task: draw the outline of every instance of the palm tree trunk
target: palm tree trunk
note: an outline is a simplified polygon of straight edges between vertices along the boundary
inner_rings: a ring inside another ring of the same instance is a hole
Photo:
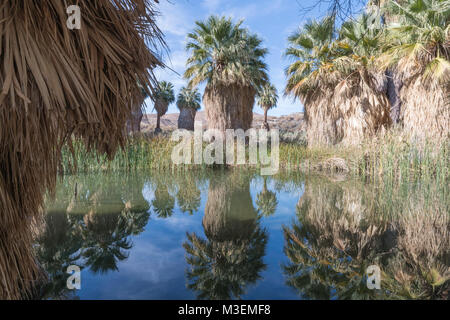
[[[155,133],[161,132],[160,123],[160,116],[158,112],[157,114],[157,121],[155,131]]]
[[[244,87],[236,85],[225,86],[223,85],[210,85],[206,87],[203,99],[209,129],[217,129],[224,132],[227,129],[241,129],[246,130],[250,128],[253,120],[253,108],[256,92],[252,87]]]
[[[193,131],[194,129],[194,125],[196,113],[196,110],[189,108],[182,108],[178,119],[178,128],[180,129],[184,129]]]
[[[400,122],[400,118],[402,102],[400,98],[400,91],[403,85],[403,83],[400,78],[396,74],[396,73],[390,70],[386,70],[387,82],[387,94],[391,107],[390,115],[392,122],[392,124],[396,124]]]
[[[270,129],[269,125],[267,121],[267,118],[268,108],[264,108],[264,124],[263,122],[262,128],[268,131]]]

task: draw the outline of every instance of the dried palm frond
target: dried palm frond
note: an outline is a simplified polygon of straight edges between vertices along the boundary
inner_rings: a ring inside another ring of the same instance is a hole
[[[36,1],[3,1],[0,5],[0,118],[0,195],[2,206],[0,210],[0,237],[12,232],[22,232],[27,239],[26,229],[33,217],[39,214],[46,189],[53,190],[60,161],[61,147],[74,136],[82,139],[89,149],[95,149],[110,156],[126,141],[125,123],[130,119],[137,101],[142,101],[142,87],[148,88],[150,95],[155,82],[152,70],[162,64],[153,50],[164,44],[161,33],[155,23],[154,1],[142,0],[121,0],[77,1],[82,17],[81,30],[69,30],[66,25],[67,16],[65,2],[48,0]],[[18,288],[7,287],[6,297],[19,297]],[[8,269],[0,269],[0,281],[9,281]],[[26,290],[28,277],[24,274],[21,289]]]

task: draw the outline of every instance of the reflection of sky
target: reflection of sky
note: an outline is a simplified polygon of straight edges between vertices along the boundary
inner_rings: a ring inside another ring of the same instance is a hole
[[[82,299],[195,299],[196,293],[187,289],[186,284],[185,271],[188,266],[185,259],[185,251],[182,245],[186,240],[186,232],[193,232],[205,239],[202,223],[202,219],[207,199],[207,188],[202,188],[201,203],[199,210],[191,216],[186,213],[182,213],[176,204],[173,216],[167,219],[161,219],[152,213],[144,232],[137,236],[131,238],[133,246],[127,259],[118,263],[118,271],[110,271],[105,274],[95,274],[86,269],[82,271],[82,289],[76,294]],[[292,289],[286,286],[280,265],[287,260],[283,252],[284,239],[281,226],[290,224],[294,218],[296,206],[302,191],[288,193],[282,192],[277,193],[278,203],[277,211],[273,216],[262,218],[261,226],[268,230],[268,241],[264,261],[268,268],[259,275],[263,278],[247,288],[247,294],[241,298],[248,299],[294,299],[298,297]],[[255,178],[251,184],[250,190],[255,208],[256,195],[262,190],[262,178]],[[154,196],[154,192],[149,184],[145,184],[143,191],[143,196],[150,204]],[[274,191],[274,186],[269,179],[267,188]]]

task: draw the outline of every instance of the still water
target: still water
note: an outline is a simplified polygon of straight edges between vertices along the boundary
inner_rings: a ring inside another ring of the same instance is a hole
[[[48,202],[44,228],[38,237],[35,247],[39,261],[48,274],[50,280],[44,291],[47,299],[354,299],[435,299],[448,297],[450,268],[449,203],[447,186],[439,187],[432,183],[412,183],[392,186],[363,183],[359,181],[297,174],[282,174],[271,177],[263,177],[248,171],[219,171],[204,172],[96,174],[67,176],[58,185],[55,200]],[[81,290],[67,290],[67,267],[74,264],[81,268]],[[366,269],[373,264],[381,269],[381,290],[368,290]]]

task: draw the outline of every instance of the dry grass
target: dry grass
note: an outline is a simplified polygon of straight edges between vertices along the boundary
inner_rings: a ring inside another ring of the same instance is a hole
[[[142,101],[141,86],[153,88],[155,81],[151,71],[161,63],[147,45],[153,48],[159,47],[161,43],[161,34],[155,23],[155,13],[152,2],[123,0],[77,1],[83,15],[81,30],[70,31],[66,26],[67,12],[63,1],[44,0],[39,2],[31,1],[4,1],[0,6],[0,73],[0,158],[0,196],[2,205],[0,219],[0,235],[9,239],[6,235],[14,231],[28,239],[23,226],[40,212],[45,191],[54,189],[63,144],[73,135],[83,141],[89,150],[94,149],[111,157],[126,140],[125,126],[135,108],[136,100]],[[1,269],[0,282],[12,281],[11,269]],[[19,292],[7,290],[3,297],[19,298]],[[24,273],[21,286],[24,290],[30,277]]]

